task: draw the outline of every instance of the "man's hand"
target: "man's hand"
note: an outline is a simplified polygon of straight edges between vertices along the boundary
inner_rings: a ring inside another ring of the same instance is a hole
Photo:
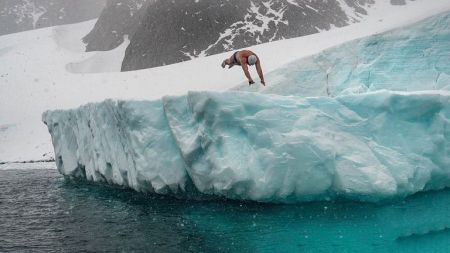
[[[249,86],[255,83],[253,80],[249,80]]]
[[[261,82],[265,87],[266,85],[266,84],[264,80],[261,80]]]

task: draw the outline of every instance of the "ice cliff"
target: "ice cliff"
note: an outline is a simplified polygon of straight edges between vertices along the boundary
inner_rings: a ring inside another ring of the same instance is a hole
[[[441,92],[399,93],[384,91],[359,95],[342,96],[335,98],[324,97],[310,98],[288,97],[240,92],[213,93],[207,92],[192,92],[182,97],[167,97],[160,101],[107,101],[97,104],[90,104],[74,110],[46,112],[43,117],[51,133],[57,156],[57,165],[62,174],[131,187],[139,191],[151,191],[184,195],[218,195],[230,198],[262,201],[289,202],[324,199],[339,197],[371,201],[410,194],[426,189],[439,189],[450,185],[450,94]]]
[[[129,187],[137,190],[188,197],[197,196],[221,196],[226,198],[288,203],[313,200],[346,199],[374,201],[405,196],[424,190],[439,189],[450,186],[450,72],[450,13],[431,18],[410,27],[351,42],[288,65],[267,75],[268,87],[258,90],[264,94],[241,91],[255,88],[238,87],[238,91],[220,92],[192,92],[180,97],[167,97],[154,101],[119,101],[111,100],[66,111],[47,111],[43,116],[52,137],[58,169],[64,175]]]

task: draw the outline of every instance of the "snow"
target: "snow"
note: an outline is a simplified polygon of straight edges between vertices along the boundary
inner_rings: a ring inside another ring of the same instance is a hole
[[[116,72],[120,72],[122,63],[123,62],[119,61],[125,57],[125,51],[128,46],[130,42],[127,35],[125,36],[124,41],[121,45],[116,48],[112,50],[100,53],[96,52],[90,52],[83,54],[83,58],[77,62],[72,62],[67,64],[66,67],[67,71],[73,73],[95,73]],[[110,64],[103,64],[108,63]]]
[[[399,92],[380,91],[349,96],[305,98],[242,92],[189,92],[187,96],[169,97],[154,101],[117,101],[109,100],[101,103],[85,105],[78,109],[46,112],[43,117],[52,136],[56,154],[56,163],[61,173],[68,176],[79,177],[98,182],[105,182],[130,187],[138,191],[187,196],[211,195],[229,198],[269,202],[295,202],[341,198],[365,201],[375,201],[406,196],[422,190],[435,190],[450,186],[450,91]]]
[[[44,155],[53,150],[47,130],[40,120],[41,113],[50,109],[64,109],[73,108],[89,102],[97,102],[108,98],[131,99],[158,99],[165,95],[184,95],[188,90],[201,91],[199,90],[223,91],[234,87],[243,80],[242,70],[236,69],[227,71],[220,68],[220,62],[230,54],[221,54],[163,67],[129,72],[102,72],[116,70],[126,43],[113,53],[109,52],[82,53],[83,46],[81,39],[91,29],[95,20],[78,24],[49,28],[8,35],[0,36],[0,61],[7,64],[0,64],[0,141],[0,161],[40,160]],[[406,6],[392,6],[386,1],[380,1],[372,8],[367,20],[350,26],[299,38],[259,45],[252,48],[262,59],[263,70],[267,73],[277,69],[292,61],[318,53],[327,48],[355,39],[360,38],[412,23],[433,15],[450,10],[449,0],[422,1],[409,2]],[[76,70],[84,73],[72,73],[67,70],[67,66],[80,66]],[[93,66],[88,59],[101,59]],[[277,80],[266,79],[268,85]],[[99,68],[99,61],[103,67]]]

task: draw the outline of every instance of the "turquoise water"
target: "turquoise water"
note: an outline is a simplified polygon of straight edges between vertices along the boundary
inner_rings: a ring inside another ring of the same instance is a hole
[[[66,180],[55,170],[44,169],[0,170],[0,252],[20,251],[73,252],[123,251],[128,252],[450,252],[450,190],[427,192],[414,195],[404,200],[381,204],[372,204],[353,202],[320,202],[295,205],[272,205],[222,200],[200,201],[179,200],[169,197],[141,194],[133,191]]]

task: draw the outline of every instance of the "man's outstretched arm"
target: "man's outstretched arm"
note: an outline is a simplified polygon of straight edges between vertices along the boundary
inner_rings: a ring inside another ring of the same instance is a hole
[[[258,59],[258,62],[256,64],[256,69],[259,76],[262,84],[265,86],[265,82],[262,70],[261,65]]]

